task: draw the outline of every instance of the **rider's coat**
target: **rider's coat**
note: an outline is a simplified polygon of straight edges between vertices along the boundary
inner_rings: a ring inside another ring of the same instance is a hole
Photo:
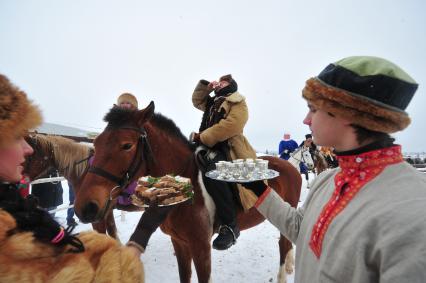
[[[209,147],[214,147],[217,143],[226,141],[229,147],[231,159],[235,159],[256,158],[256,153],[255,151],[243,134],[243,130],[248,118],[248,109],[245,101],[245,97],[237,92],[235,92],[225,98],[218,110],[223,113],[223,119],[220,120],[215,124],[202,131],[200,135],[201,142]],[[207,88],[207,85],[205,81],[200,81],[197,85],[193,93],[192,98],[193,105],[205,113],[209,98],[210,99],[214,99],[209,96],[210,92]],[[239,192],[242,204],[245,209],[250,209],[258,198],[252,192],[239,185]]]
[[[237,92],[235,92],[225,98],[219,109],[224,111],[224,118],[219,121],[219,122],[200,133],[200,138],[202,143],[210,147],[212,147],[219,142],[227,141],[230,148],[231,158],[233,159],[256,158],[256,153],[243,134],[243,130],[248,118],[248,109],[245,101],[245,97]],[[207,100],[210,98],[207,86],[201,82],[199,82],[196,87],[192,96],[192,101],[194,106],[202,111],[206,111]]]

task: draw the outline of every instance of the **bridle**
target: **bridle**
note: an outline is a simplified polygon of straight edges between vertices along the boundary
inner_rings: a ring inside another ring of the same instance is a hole
[[[51,144],[49,144],[49,151],[50,155],[47,154],[43,155],[43,161],[46,162],[50,160],[49,164],[54,163],[54,151]],[[55,169],[52,165],[49,165],[32,179],[32,180],[36,180],[43,176],[47,175],[47,174],[50,170]],[[29,135],[29,140],[31,141],[26,140],[33,149],[36,148],[37,144],[38,144],[38,140],[36,135]],[[34,156],[30,155],[26,157],[28,166],[33,163],[33,157]]]
[[[131,126],[127,126],[115,127],[108,126],[105,130],[114,129],[126,129],[135,131],[139,133],[136,151],[132,161],[129,167],[126,171],[123,176],[119,177],[99,167],[90,165],[88,171],[88,172],[102,177],[117,184],[111,191],[109,199],[108,199],[105,211],[107,211],[110,204],[112,200],[120,195],[121,191],[128,186],[130,182],[138,172],[141,165],[145,160],[146,171],[145,173],[149,174],[147,164],[148,162],[155,163],[155,160],[153,156],[151,147],[148,139],[146,130],[143,127],[139,128]],[[113,194],[116,193],[116,196]]]
[[[304,149],[303,147],[299,147],[301,148],[298,151],[294,152],[293,156],[292,154],[292,159],[293,157],[296,161],[305,163],[306,165],[306,161],[303,153],[308,150],[310,149]],[[301,159],[297,159],[295,156],[297,152],[299,152],[300,150]]]

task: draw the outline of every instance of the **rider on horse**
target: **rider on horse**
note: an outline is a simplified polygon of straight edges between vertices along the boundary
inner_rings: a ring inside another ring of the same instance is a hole
[[[256,158],[256,153],[243,134],[243,130],[248,118],[248,111],[245,99],[238,91],[238,85],[231,75],[221,76],[218,83],[217,81],[209,82],[205,80],[201,80],[197,85],[192,96],[193,105],[197,108],[204,112],[199,132],[193,135],[193,141],[208,148],[208,150],[201,151],[201,163],[204,163],[204,168],[199,168],[203,171],[208,171],[214,169],[215,162],[222,160],[228,160],[248,158]],[[203,179],[207,189],[216,204],[216,212],[220,225],[218,237],[212,242],[215,249],[223,250],[227,249],[235,243],[239,235],[239,230],[236,220],[236,206],[232,186],[228,183],[211,179],[204,177]],[[244,197],[240,191],[240,196],[243,202]],[[248,190],[242,189],[243,192],[250,193]],[[205,153],[214,152],[213,156]],[[210,95],[214,90],[214,96]],[[254,194],[251,198],[255,199]]]
[[[289,133],[284,133],[283,141],[282,139],[279,144],[279,148],[278,153],[279,151],[280,158],[287,160],[290,158],[290,154],[295,151],[298,147],[298,145],[291,137]]]
[[[315,158],[315,152],[317,149],[317,147],[314,143],[312,139],[312,135],[310,134],[306,134],[305,136],[305,140],[298,146],[300,147],[304,147],[308,148],[312,158]],[[309,181],[309,177],[307,165],[302,162],[300,162],[300,170],[301,174],[304,174],[305,176],[306,181]]]

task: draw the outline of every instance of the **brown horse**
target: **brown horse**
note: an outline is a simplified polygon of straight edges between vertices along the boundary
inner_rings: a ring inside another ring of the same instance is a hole
[[[211,238],[214,232],[215,206],[205,188],[202,179],[202,175],[195,162],[194,153],[194,148],[182,134],[174,122],[160,114],[154,114],[154,105],[152,101],[147,108],[139,111],[132,111],[114,108],[106,115],[105,120],[108,124],[104,131],[97,137],[94,143],[96,154],[91,169],[83,178],[80,189],[76,194],[75,210],[80,219],[86,222],[92,222],[103,218],[114,205],[114,200],[122,185],[145,175],[160,176],[168,174],[175,174],[190,178],[193,185],[194,196],[192,203],[185,202],[174,207],[161,226],[162,231],[170,236],[175,250],[181,282],[190,282],[191,274],[191,263],[193,259],[199,282],[209,282],[211,274]],[[296,208],[299,199],[301,187],[301,177],[297,170],[289,163],[276,157],[263,157],[268,160],[271,168],[280,172],[280,176],[269,181],[269,185],[275,189],[279,195]],[[279,241],[280,257],[280,265],[279,281],[285,281],[285,272],[291,273],[293,269],[292,255],[286,259],[287,254],[291,255],[292,244],[281,234]],[[263,217],[256,209],[252,208],[245,214],[241,208],[238,214],[238,224],[241,229],[247,229],[264,221]]]
[[[314,156],[313,155],[314,167],[314,171],[316,175],[318,175],[322,172],[329,168],[328,163],[321,152],[317,150],[316,149]]]
[[[59,136],[35,134],[25,138],[34,150],[33,154],[27,157],[24,166],[24,172],[31,180],[35,180],[41,177],[52,168],[56,169],[63,176],[72,184],[75,191],[78,190],[80,181],[82,177],[86,172],[88,167],[88,158],[93,155],[93,148],[87,145],[78,143],[73,140]],[[111,210],[104,219],[96,223],[92,223],[93,228],[100,233],[107,233],[112,237],[118,239],[117,231],[115,221]]]
[[[33,180],[37,179],[43,175],[52,168],[56,169],[69,181],[73,184],[76,184],[87,168],[88,158],[91,154],[91,147],[77,143],[72,140],[60,136],[56,136],[37,134],[26,136],[26,140],[34,150],[33,154],[27,157],[24,168],[24,172]]]

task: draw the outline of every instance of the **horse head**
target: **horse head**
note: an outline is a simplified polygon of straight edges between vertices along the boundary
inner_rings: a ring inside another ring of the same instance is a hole
[[[41,177],[47,173],[50,169],[55,168],[53,148],[44,138],[37,134],[33,134],[25,137],[26,142],[33,148],[33,154],[27,157],[24,165],[24,169],[23,173],[31,179],[29,180],[34,180]]]
[[[310,153],[308,148],[302,147],[301,152],[301,161],[306,165],[309,170],[313,170],[314,166],[314,162],[311,154]]]
[[[75,212],[83,222],[96,222],[101,220],[114,206],[117,198],[125,187],[142,175],[160,176],[170,173],[182,175],[181,169],[183,155],[192,155],[188,141],[183,136],[172,121],[159,114],[154,113],[155,106],[152,101],[144,110],[131,110],[113,107],[104,119],[108,123],[105,130],[94,140],[95,156],[91,165],[80,185],[80,190],[76,193]],[[184,143],[179,143],[177,139],[172,135],[173,131],[178,131],[182,139],[185,139]],[[187,144],[189,145],[182,148],[179,144]]]
[[[28,176],[32,181],[45,175],[49,170],[54,169],[60,171],[58,172],[74,185],[78,183],[79,179],[84,173],[87,166],[87,161],[93,150],[90,146],[81,144],[71,139],[65,138],[61,136],[34,134],[35,135],[30,135],[25,138],[28,144],[33,148],[34,152],[33,154],[27,157],[24,166],[24,174]]]

